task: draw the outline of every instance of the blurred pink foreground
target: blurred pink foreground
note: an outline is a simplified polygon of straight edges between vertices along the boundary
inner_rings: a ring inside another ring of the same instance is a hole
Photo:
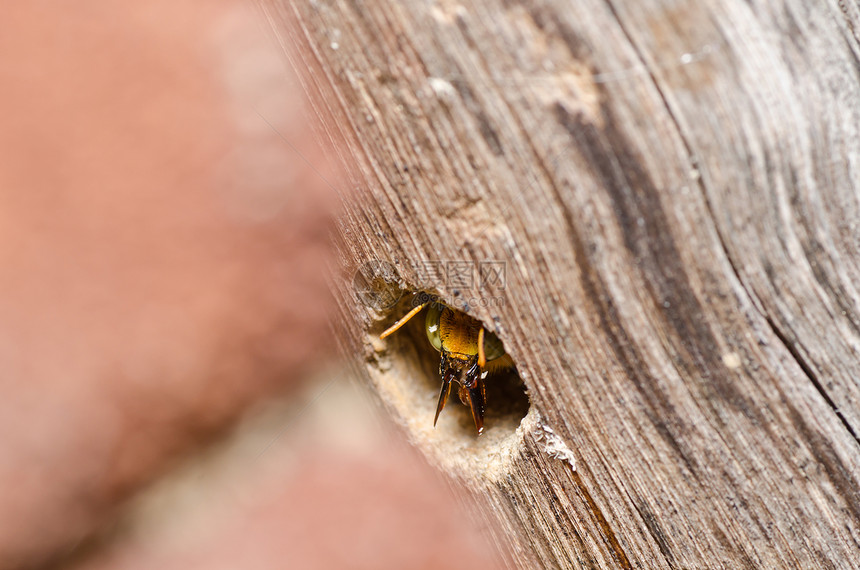
[[[408,448],[373,419],[349,410],[367,407],[336,368],[319,371],[319,362],[331,362],[330,300],[324,271],[335,264],[327,243],[338,198],[325,180],[337,185],[338,173],[310,137],[302,94],[255,6],[238,0],[130,3],[88,1],[68,4],[37,1],[0,7],[3,125],[0,138],[0,568],[34,568],[52,565],[82,568],[494,568],[500,564],[478,526],[467,518],[453,494]],[[243,412],[277,397],[286,412],[247,438],[223,439]],[[328,398],[348,399],[341,415],[315,415],[337,407]],[[228,450],[201,452],[219,436]],[[139,491],[156,480],[165,481],[141,496]],[[323,375],[322,383],[299,382]],[[339,387],[321,392],[331,380]]]

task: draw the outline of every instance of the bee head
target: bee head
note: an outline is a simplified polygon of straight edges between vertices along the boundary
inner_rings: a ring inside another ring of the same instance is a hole
[[[452,354],[443,349],[440,370],[442,378],[442,388],[436,414],[434,425],[447,400],[451,387],[451,382],[459,383],[458,395],[462,403],[470,408],[475,425],[479,435],[483,432],[483,423],[486,401],[486,395],[484,381],[486,374],[479,365],[477,355],[466,356],[461,354]]]

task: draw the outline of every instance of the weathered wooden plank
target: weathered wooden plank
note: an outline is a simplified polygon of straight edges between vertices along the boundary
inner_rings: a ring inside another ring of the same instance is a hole
[[[344,258],[352,268],[377,259],[390,262],[402,286],[461,300],[503,340],[528,389],[531,406],[521,425],[515,402],[500,411],[479,439],[460,409],[431,430],[436,389],[431,356],[425,354],[419,327],[381,342],[374,338],[406,306],[365,306],[344,290],[344,313],[355,316],[350,335],[366,355],[368,377],[416,444],[448,472],[472,488],[518,565],[535,567],[746,568],[853,568],[860,562],[860,451],[858,269],[858,182],[860,178],[860,19],[855,5],[793,1],[725,2],[384,2],[266,3],[269,13],[291,43],[329,134],[339,143],[356,189],[342,221]],[[505,262],[506,287],[454,286],[450,275],[428,272],[426,261]]]

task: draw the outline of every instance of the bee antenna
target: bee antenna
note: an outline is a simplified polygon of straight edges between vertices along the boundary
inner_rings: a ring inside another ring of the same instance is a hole
[[[382,333],[379,338],[383,339],[399,329],[407,322],[425,307],[429,303],[424,303],[415,307],[411,310],[403,317],[396,322]]]

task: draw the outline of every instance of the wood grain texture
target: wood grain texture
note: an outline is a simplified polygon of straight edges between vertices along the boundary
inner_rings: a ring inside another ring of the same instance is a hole
[[[473,489],[485,515],[499,522],[498,539],[520,567],[645,568],[855,568],[860,562],[860,289],[860,40],[860,13],[855,3],[840,1],[529,1],[271,2],[265,9],[298,59],[329,136],[338,141],[355,190],[342,221],[343,260],[351,269],[373,259],[392,262],[404,287],[456,297],[449,280],[426,278],[413,263],[424,260],[504,260],[507,280],[500,304],[469,308],[502,338],[528,389],[532,407],[522,425],[469,440],[452,419],[434,432],[425,425],[435,403],[409,391],[409,339],[377,342],[373,336],[394,319],[393,311],[365,308],[344,288],[344,312],[352,317],[351,342],[366,354],[366,375],[415,442],[444,469]]]

